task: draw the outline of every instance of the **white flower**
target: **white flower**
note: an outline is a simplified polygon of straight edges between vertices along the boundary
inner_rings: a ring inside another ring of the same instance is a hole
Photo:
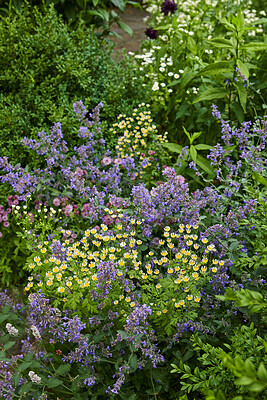
[[[28,374],[30,378],[33,383],[39,383],[41,382],[41,378],[36,374],[32,371],[29,371],[29,374]]]
[[[8,323],[6,324],[6,328],[9,334],[13,336],[17,336],[18,335],[18,331],[14,326],[13,328],[12,324]]]
[[[181,69],[179,71],[181,74],[185,71]]]
[[[155,82],[152,88],[153,91],[155,91],[159,90],[159,86],[158,82]]]
[[[41,336],[39,331],[37,327],[33,325],[32,324],[31,329],[32,333],[35,338],[37,339],[41,339]]]
[[[174,78],[177,79],[180,77],[179,74],[174,74]]]
[[[159,69],[160,72],[164,72],[165,70],[165,68],[161,67]]]

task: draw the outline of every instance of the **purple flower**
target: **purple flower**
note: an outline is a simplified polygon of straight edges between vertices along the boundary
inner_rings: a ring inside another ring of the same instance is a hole
[[[145,32],[146,36],[148,36],[148,38],[153,39],[157,39],[158,37],[158,31],[153,29],[154,28],[147,28]]]
[[[161,10],[164,15],[167,16],[169,13],[174,14],[174,13],[177,9],[177,4],[173,1],[169,0],[165,0],[162,4],[161,6]]]

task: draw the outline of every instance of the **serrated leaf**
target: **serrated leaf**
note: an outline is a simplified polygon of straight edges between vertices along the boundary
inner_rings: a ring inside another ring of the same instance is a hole
[[[230,63],[226,61],[221,61],[223,62],[216,62],[205,67],[197,74],[198,76],[207,75],[218,75],[227,73],[232,72],[234,72],[234,68],[233,67]]]
[[[238,68],[241,72],[246,78],[248,81],[249,75],[249,71],[246,65],[239,59],[237,61],[237,66]]]
[[[229,39],[219,38],[213,38],[215,39],[207,40],[206,42],[218,48],[233,48],[233,44],[232,43]]]
[[[71,369],[71,365],[69,364],[63,364],[61,365],[57,368],[56,373],[60,375],[67,375],[65,374],[69,373],[70,369]]]
[[[11,348],[16,342],[14,341],[10,341],[6,343],[3,345],[3,346],[5,350],[7,350]]]
[[[49,379],[47,383],[47,387],[49,388],[53,388],[58,386],[62,384],[63,382],[62,380],[55,378],[51,378],[53,379]]]
[[[24,384],[20,387],[19,394],[23,394],[23,395],[29,392],[31,388],[33,385],[33,383],[32,382],[28,382]]]
[[[250,52],[265,51],[267,50],[267,44],[263,42],[251,42],[246,44],[242,46],[241,45],[241,50],[252,51]]]
[[[210,88],[205,90],[198,95],[193,102],[193,104],[202,101],[212,100],[225,97],[227,94],[226,90],[221,88]]]
[[[162,143],[162,146],[167,148],[169,150],[180,154],[182,151],[183,147],[180,145],[173,143]]]

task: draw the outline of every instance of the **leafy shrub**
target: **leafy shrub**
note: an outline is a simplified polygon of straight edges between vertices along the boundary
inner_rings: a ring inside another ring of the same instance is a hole
[[[235,291],[228,289],[225,296],[216,296],[222,300],[231,301],[235,301],[237,307],[248,307],[250,313],[257,313],[263,311],[257,320],[258,330],[253,323],[240,325],[230,337],[230,343],[225,341],[219,348],[203,341],[198,334],[193,335],[191,339],[194,351],[198,355],[197,359],[199,363],[192,369],[181,360],[179,366],[173,365],[172,373],[177,372],[182,375],[182,389],[188,392],[195,391],[202,393],[206,400],[224,400],[230,398],[234,400],[265,399],[267,387],[266,381],[267,375],[266,365],[267,361],[267,356],[266,327],[263,323],[266,318],[266,300],[262,294],[258,292],[247,290]],[[260,329],[262,331],[260,336],[258,335]]]
[[[41,11],[26,4],[21,12],[17,11],[1,20],[0,25],[0,85],[1,89],[0,102],[0,135],[1,153],[8,157],[16,163],[29,164],[38,164],[37,158],[29,159],[27,154],[21,146],[20,141],[24,136],[36,137],[38,129],[49,129],[53,122],[60,120],[65,133],[66,142],[73,144],[73,117],[71,113],[71,106],[75,99],[83,98],[86,106],[92,107],[102,99],[104,106],[104,115],[106,121],[113,121],[118,113],[128,111],[140,100],[144,100],[146,96],[144,89],[140,90],[138,76],[133,80],[134,72],[127,57],[118,64],[111,58],[112,46],[105,42],[101,42],[96,38],[92,29],[87,28],[82,20],[76,29],[72,30],[56,13],[52,6],[47,10]]]
[[[120,28],[131,34],[133,34],[131,28],[121,20],[119,13],[123,12],[125,5],[129,3],[136,6],[139,4],[137,2],[124,0],[111,0],[110,2],[106,0],[41,0],[28,0],[27,2],[31,7],[36,6],[42,7],[53,4],[55,8],[63,17],[66,20],[73,23],[73,21],[77,23],[77,22],[81,16],[87,25],[89,24],[100,30],[99,34],[106,35],[110,33],[112,23],[116,22]],[[21,10],[25,2],[22,0],[11,0],[7,6],[1,8],[0,13],[4,15],[10,11],[12,5],[14,7],[18,10]],[[116,12],[114,9],[116,6]]]

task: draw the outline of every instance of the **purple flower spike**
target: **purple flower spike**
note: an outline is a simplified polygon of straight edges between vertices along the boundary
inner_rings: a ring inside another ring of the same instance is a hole
[[[174,14],[174,13],[177,9],[177,4],[173,1],[169,0],[165,0],[162,4],[161,6],[161,10],[164,15],[167,16],[169,13]]]
[[[146,36],[148,36],[148,38],[153,39],[157,39],[158,37],[158,31],[153,29],[154,28],[147,28],[145,32]]]

